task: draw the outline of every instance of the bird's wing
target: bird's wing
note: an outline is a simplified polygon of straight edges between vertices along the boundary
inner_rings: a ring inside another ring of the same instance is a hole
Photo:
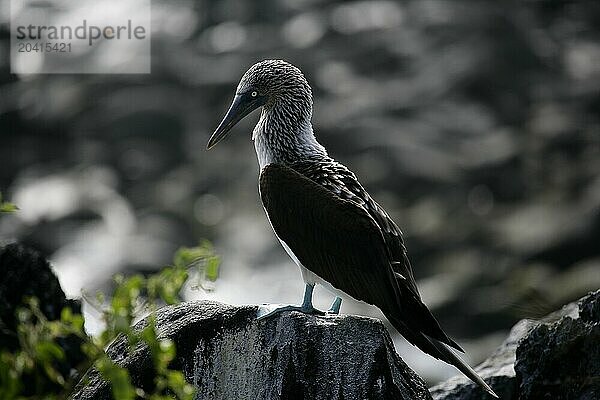
[[[357,299],[385,308],[393,309],[401,307],[399,288],[389,265],[387,253],[382,235],[377,226],[366,212],[349,201],[340,198],[325,188],[290,168],[281,165],[271,164],[262,169],[260,180],[260,192],[262,201],[274,230],[279,238],[291,249],[302,265],[338,289]]]
[[[406,286],[415,296],[419,297],[418,291],[411,266],[404,243],[401,230],[382,207],[368,194],[351,171],[343,165],[334,161],[324,161],[322,162],[299,162],[291,165],[293,169],[326,188],[341,198],[350,201],[365,211],[375,222],[381,231],[389,256],[390,263],[401,286]]]
[[[422,301],[419,294],[403,240],[401,231],[382,207],[376,203],[358,181],[354,174],[343,165],[332,160],[327,160],[319,162],[298,162],[291,165],[292,169],[328,191],[334,203],[342,201],[351,203],[353,215],[360,215],[370,221],[373,236],[372,240],[377,242],[379,252],[382,245],[384,249],[380,257],[385,258],[381,267],[391,272],[394,288],[399,297],[395,303],[400,303],[401,307],[386,309],[384,304],[371,303],[380,307],[385,314],[395,321],[403,321],[403,327],[397,327],[406,338],[415,344],[421,340],[410,333],[422,333],[462,351],[461,347],[444,333],[436,319]],[[362,268],[369,268],[372,263],[362,264]],[[363,252],[363,248],[356,248],[356,252]],[[308,268],[312,271],[312,266],[304,265]],[[330,221],[335,225],[338,221]]]

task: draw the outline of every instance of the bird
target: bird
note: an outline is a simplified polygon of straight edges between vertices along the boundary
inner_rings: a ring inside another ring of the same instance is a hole
[[[260,117],[252,133],[252,137],[260,168],[259,183],[260,199],[274,233],[289,256],[300,268],[305,285],[303,304],[283,306],[258,317],[263,318],[285,311],[295,311],[319,315],[339,313],[342,294],[378,307],[396,330],[409,342],[428,354],[454,366],[492,396],[498,397],[487,383],[454,352],[464,352],[462,348],[446,334],[420,297],[401,230],[384,209],[367,192],[350,169],[333,159],[315,137],[312,122],[313,102],[312,89],[300,69],[284,60],[264,60],[253,65],[245,72],[239,82],[232,102],[223,119],[209,139],[206,149],[211,149],[228,135],[236,124],[254,110],[261,108]],[[327,313],[316,309],[312,304],[313,289],[318,284],[338,295]]]

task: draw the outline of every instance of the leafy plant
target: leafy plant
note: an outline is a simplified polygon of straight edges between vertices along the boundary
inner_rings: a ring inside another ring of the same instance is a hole
[[[159,337],[156,328],[156,309],[163,304],[175,304],[181,301],[180,293],[191,275],[197,276],[200,281],[199,286],[204,287],[203,281],[214,282],[218,276],[219,260],[208,241],[196,247],[179,249],[174,256],[173,264],[150,276],[138,274],[127,277],[120,275],[114,277],[115,289],[107,302],[103,293],[99,293],[91,305],[100,311],[105,328],[97,337],[90,337],[85,333],[83,317],[68,308],[63,309],[60,320],[49,321],[40,310],[39,302],[34,298],[27,300],[27,307],[17,310],[19,348],[15,351],[3,350],[0,354],[0,399],[40,399],[56,400],[68,397],[80,374],[92,367],[96,368],[105,380],[110,381],[114,398],[126,400],[138,398],[154,400],[178,399],[191,400],[194,392],[193,386],[187,383],[182,372],[168,368],[176,353],[175,345],[170,339]],[[155,370],[154,390],[146,393],[133,385],[128,371],[110,359],[103,350],[119,335],[124,335],[131,350],[142,343],[149,347]],[[65,349],[59,344],[70,338],[75,338],[86,358],[77,368],[79,373],[74,376],[65,372],[62,366],[66,358]],[[132,325],[143,313],[148,313],[144,329],[133,329]],[[45,388],[30,394],[31,388],[24,385],[24,381],[35,382],[36,388]],[[52,393],[47,392],[48,385],[60,388]]]
[[[18,210],[18,207],[14,204],[10,202],[5,202],[2,197],[2,193],[0,191],[0,213],[10,213],[14,212]]]
[[[16,351],[3,350],[0,354],[0,399],[28,398],[23,393],[31,393],[26,383],[34,382],[36,387],[36,395],[45,395],[44,391],[51,390],[56,387],[70,388],[72,383],[61,371],[61,365],[66,357],[64,349],[58,344],[58,340],[64,340],[70,337],[83,339],[87,348],[85,352],[91,354],[91,350],[95,350],[98,354],[103,350],[90,347],[94,345],[93,341],[88,338],[83,327],[84,323],[82,315],[72,313],[68,308],[63,309],[60,320],[49,321],[41,311],[38,300],[33,297],[25,300],[27,306],[17,310],[16,315],[18,321],[16,334],[18,339],[19,347]],[[50,399],[61,398],[49,394],[43,397]],[[39,398],[33,396],[29,398]]]
[[[207,241],[202,241],[199,246],[191,248],[183,247],[178,250],[174,256],[174,268],[186,268],[191,267],[198,275],[196,280],[197,284],[192,287],[196,288],[198,287],[209,291],[213,289],[214,282],[217,281],[220,262],[220,257],[215,253],[211,243]]]

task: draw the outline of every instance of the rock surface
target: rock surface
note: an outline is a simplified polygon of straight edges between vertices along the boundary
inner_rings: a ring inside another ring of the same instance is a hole
[[[527,400],[548,399],[591,400],[600,398],[600,290],[583,297],[578,303],[572,303],[538,321],[523,320],[514,326],[508,338],[489,358],[476,368],[480,374],[504,400]],[[462,376],[457,376],[431,389],[434,400],[475,400],[492,398],[476,389],[472,383]]]
[[[515,367],[520,399],[568,399],[591,400],[600,399],[600,290],[594,294],[582,299],[579,304],[579,313],[577,317],[566,316],[555,323],[541,324],[533,329],[521,342],[517,349]]]
[[[13,351],[19,349],[19,341],[17,335],[17,320],[14,312],[19,308],[26,307],[25,298],[34,297],[38,299],[41,312],[50,321],[59,319],[63,308],[68,307],[76,314],[81,314],[81,305],[79,301],[66,298],[58,280],[51,267],[44,257],[37,252],[19,244],[10,244],[0,249],[0,350]],[[57,362],[56,367],[63,375],[67,376],[72,373],[85,357],[80,348],[81,340],[75,336],[70,336],[66,338],[61,338],[58,342],[65,352],[65,358],[61,363]],[[40,392],[40,385],[44,385],[43,389],[47,394],[61,391],[63,387],[49,381],[43,382],[35,381],[33,376],[26,375],[22,377],[25,389],[21,394],[26,395],[33,393],[28,390],[36,388]]]
[[[3,324],[0,330],[0,348],[15,349],[18,345],[15,335],[16,327],[15,309],[25,306],[24,299],[28,297],[35,297],[39,299],[40,309],[49,320],[55,320],[59,318],[63,307],[69,307],[76,313],[81,313],[81,307],[79,301],[67,299],[56,276],[47,261],[40,254],[33,250],[18,244],[10,244],[0,249],[0,273],[2,277],[0,281],[0,320]]]
[[[234,306],[205,301],[184,303],[161,309],[157,316],[157,325],[161,337],[171,338],[177,344],[177,357],[172,367],[182,369],[187,377],[199,389],[196,398],[201,399],[403,399],[409,400],[432,399],[425,384],[396,354],[388,332],[379,320],[353,316],[319,317],[287,312],[266,320],[256,321],[256,306]],[[142,388],[151,386],[152,377],[149,351],[142,347],[128,355],[125,340],[117,340],[108,348],[108,354],[129,370],[135,384]],[[88,375],[88,384],[77,388],[73,399],[111,399],[109,384],[102,380],[97,372],[92,370]]]

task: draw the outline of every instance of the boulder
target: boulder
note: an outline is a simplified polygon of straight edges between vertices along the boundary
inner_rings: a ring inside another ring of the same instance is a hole
[[[600,398],[600,290],[589,294],[577,302],[572,303],[538,321],[522,320],[513,327],[509,336],[493,354],[475,369],[493,388],[503,400],[529,400],[548,399],[591,400]],[[461,376],[457,376],[432,388],[431,392],[434,400],[471,400],[490,399],[491,397],[477,389],[472,382]]]
[[[575,317],[566,316],[553,323],[538,325],[526,336],[521,341],[516,351],[516,360],[515,367],[520,399],[568,399],[589,400],[600,399],[600,290],[579,301],[579,315]]]
[[[159,337],[172,339],[176,344],[177,356],[171,367],[183,370],[186,378],[196,386],[198,399],[392,399],[407,400],[432,399],[424,383],[397,355],[388,332],[380,320],[354,316],[314,316],[293,312],[285,312],[264,320],[256,320],[257,306],[234,306],[208,301],[197,301],[161,308],[156,315]],[[142,388],[151,388],[153,379],[152,362],[148,349],[144,345],[129,353],[126,341],[121,336],[106,350],[110,357],[129,370],[133,383]],[[80,400],[112,399],[109,383],[103,380],[97,371],[91,369],[82,384],[76,388],[73,398]],[[140,329],[147,321],[141,321],[135,328]]]
[[[81,314],[81,303],[77,300],[67,299],[54,272],[46,259],[35,250],[16,243],[0,247],[0,273],[2,277],[0,281],[0,350],[12,352],[18,350],[20,345],[17,334],[17,319],[15,313],[20,307],[27,307],[25,300],[30,297],[36,297],[39,301],[39,309],[49,321],[60,319],[62,308],[70,308],[74,314]],[[82,339],[73,335],[57,339],[57,343],[65,351],[65,359],[60,362],[56,362],[55,367],[65,376],[73,375],[77,376],[77,367],[85,360],[85,356],[81,350]],[[42,382],[31,376],[26,374],[21,377],[24,388],[22,395],[26,395],[43,392],[48,394],[63,391],[61,386],[49,380]]]
[[[0,320],[3,324],[3,329],[0,329],[0,348],[15,349],[18,345],[15,335],[17,321],[14,313],[17,308],[25,306],[24,300],[28,297],[35,297],[39,299],[40,311],[50,320],[59,319],[63,307],[70,307],[74,313],[81,313],[80,301],[67,299],[56,276],[45,258],[36,251],[19,244],[13,243],[0,248],[0,273],[3,277],[0,281]]]

